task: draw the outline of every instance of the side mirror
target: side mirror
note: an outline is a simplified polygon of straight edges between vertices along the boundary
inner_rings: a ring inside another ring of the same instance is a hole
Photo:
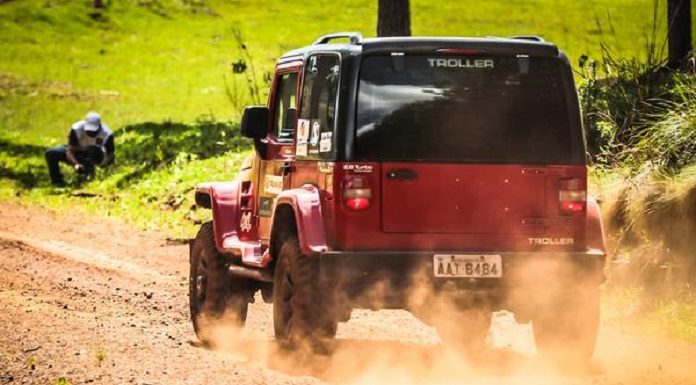
[[[264,106],[251,106],[245,108],[242,119],[241,126],[241,134],[242,136],[254,139],[265,139],[268,133],[269,117],[269,109]]]

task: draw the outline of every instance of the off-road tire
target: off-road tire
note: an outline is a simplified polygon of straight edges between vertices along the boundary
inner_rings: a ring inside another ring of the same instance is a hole
[[[207,344],[211,342],[209,332],[206,327],[217,321],[231,323],[236,326],[243,326],[246,320],[250,294],[248,281],[238,278],[230,277],[227,271],[228,266],[218,252],[215,245],[213,226],[213,222],[205,222],[201,227],[191,247],[190,258],[189,296],[191,320],[196,334],[200,341]]]
[[[335,336],[337,328],[337,322],[326,301],[325,294],[318,283],[319,273],[319,267],[318,260],[302,253],[297,237],[293,235],[286,238],[281,245],[274,276],[273,305],[273,316],[275,337],[280,343],[282,347],[292,349],[308,349],[315,353],[321,353],[327,350],[326,342]]]
[[[585,365],[590,359],[594,352],[599,327],[600,311],[600,299],[599,288],[596,284],[571,289],[556,299],[548,308],[541,311],[533,317],[532,323],[536,346],[539,353],[552,363],[563,366],[572,365]]]

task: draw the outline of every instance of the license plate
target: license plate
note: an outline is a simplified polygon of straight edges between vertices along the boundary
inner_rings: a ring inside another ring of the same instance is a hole
[[[454,277],[477,278],[496,278],[502,276],[502,261],[500,255],[463,255],[441,254],[436,254],[434,257],[434,273],[435,277]]]

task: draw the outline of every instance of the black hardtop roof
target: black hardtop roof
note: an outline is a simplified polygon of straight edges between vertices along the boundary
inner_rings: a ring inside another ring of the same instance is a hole
[[[288,52],[280,58],[280,62],[318,52],[336,52],[341,54],[407,52],[419,53],[432,52],[442,49],[454,49],[479,50],[486,54],[495,55],[512,55],[523,54],[533,56],[558,57],[560,53],[556,45],[534,36],[525,36],[505,38],[501,37],[487,37],[483,38],[471,37],[384,37],[363,39],[361,35],[354,33],[339,33],[320,37],[314,44]],[[339,38],[350,38],[350,43],[331,44],[331,40]]]

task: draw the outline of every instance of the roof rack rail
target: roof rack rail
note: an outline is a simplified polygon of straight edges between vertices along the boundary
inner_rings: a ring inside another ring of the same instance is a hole
[[[540,42],[545,42],[545,39],[541,38],[543,37],[532,35],[520,35],[518,36],[511,36],[509,37],[510,39],[525,40]]]
[[[331,40],[343,38],[349,38],[350,44],[357,45],[361,44],[363,40],[362,34],[355,32],[340,32],[336,33],[324,35],[318,38],[313,44],[317,45],[318,44],[328,44]]]

